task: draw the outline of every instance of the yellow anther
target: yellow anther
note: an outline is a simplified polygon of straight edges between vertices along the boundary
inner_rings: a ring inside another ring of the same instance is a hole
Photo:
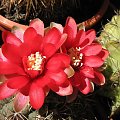
[[[28,56],[27,67],[28,65],[28,70],[37,70],[42,72],[43,70],[46,57],[47,56],[41,56],[43,55],[38,52],[34,53],[36,54],[30,54],[32,55]]]

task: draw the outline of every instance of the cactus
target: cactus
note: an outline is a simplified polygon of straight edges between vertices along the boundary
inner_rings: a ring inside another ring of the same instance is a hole
[[[119,12],[119,13],[112,17],[111,21],[110,21],[104,26],[103,30],[100,35],[101,40],[104,46],[109,50],[110,54],[110,55],[106,62],[107,62],[107,64],[110,68],[112,70],[112,74],[109,73],[109,75],[110,77],[106,79],[110,80],[111,84],[106,85],[107,88],[104,89],[104,91],[106,96],[111,98],[111,96],[114,100],[113,99],[112,113],[110,114],[114,114],[114,113],[120,106],[120,13],[119,15],[120,11]],[[106,91],[105,89],[106,89],[110,89]],[[107,93],[106,95],[106,92],[109,92],[109,93]],[[111,95],[109,94],[110,92],[111,93]],[[112,93],[111,92],[112,89]]]
[[[120,13],[119,15],[120,11],[119,12],[119,13],[116,15],[112,17],[111,21],[106,24],[103,29],[103,30],[100,35],[101,40],[104,46],[109,50],[110,54],[110,56],[107,61],[107,64],[111,66],[113,73],[114,76],[116,72],[117,74],[119,70],[120,72]],[[111,75],[112,80],[114,80],[112,76]]]
[[[110,21],[104,26],[103,31],[102,30],[100,37],[101,35],[101,37],[104,42],[113,41],[120,41],[120,14],[119,16],[120,11],[116,14],[118,15],[113,16],[111,20],[112,21]]]

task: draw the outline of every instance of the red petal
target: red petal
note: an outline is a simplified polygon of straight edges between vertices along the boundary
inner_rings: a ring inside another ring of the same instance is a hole
[[[67,45],[71,45],[73,41],[73,40],[76,36],[77,32],[77,26],[75,21],[72,17],[68,17],[66,21],[66,24],[64,28],[64,34],[65,32],[68,36],[66,42],[66,46],[71,47]]]
[[[57,71],[55,72],[59,71],[59,70],[64,68],[65,66],[63,62],[59,59],[53,56],[47,63],[45,67],[46,68],[50,71]]]
[[[44,56],[46,56],[48,58],[52,56],[56,51],[56,49],[54,45],[50,43],[46,43],[48,44],[45,44],[42,52]]]
[[[57,84],[56,84],[52,79],[48,85],[49,88],[55,92],[59,91],[59,88]]]
[[[23,43],[20,47],[20,56],[22,57],[30,55],[31,51],[32,53],[31,49],[27,44]]]
[[[84,41],[79,45],[81,49],[82,48],[83,48],[87,46],[88,44],[89,46],[89,39],[87,38],[88,39],[84,39]]]
[[[1,47],[0,49],[0,60],[8,62],[7,61],[9,60],[3,55]]]
[[[89,45],[94,41],[96,37],[96,33],[94,29],[91,29],[87,31],[86,34],[86,40],[88,37],[89,41]]]
[[[13,26],[12,31],[13,34],[19,39],[23,42],[23,40],[24,30],[16,26]]]
[[[71,95],[73,92],[73,88],[70,82],[68,81],[66,81],[66,84],[65,82],[63,86],[59,86],[59,91],[56,92],[58,95],[63,96]]]
[[[31,21],[29,26],[34,28],[37,32],[39,34],[42,36],[44,35],[44,24],[42,20],[41,22],[41,20],[37,18]]]
[[[92,44],[88,46],[85,47],[81,52],[85,54],[85,56],[98,55],[96,54],[100,53],[101,49],[102,51],[102,46],[101,45],[96,43],[97,44]]]
[[[57,83],[56,85],[54,81],[52,82],[48,85],[50,89],[57,93],[58,95],[63,96],[69,95],[72,94],[73,90],[72,86],[69,81],[66,81],[62,86],[58,86]]]
[[[49,85],[49,83],[51,79],[46,75],[44,77],[38,78],[35,80],[36,85],[37,85],[42,88],[43,87],[45,87],[48,83]]]
[[[104,85],[105,83],[105,78],[103,74],[95,70],[94,72],[95,76],[94,80],[93,78],[92,81],[98,85]]]
[[[29,29],[28,27],[24,33],[24,34],[23,38],[24,36],[24,41],[27,45],[31,45],[35,39],[33,38],[35,38],[37,34],[36,30],[32,27],[29,27]],[[31,42],[32,42],[32,43],[31,44]]]
[[[80,33],[78,34],[78,38],[79,38],[79,36],[80,36],[79,45],[82,48],[88,45],[90,45],[94,40],[96,36],[96,34],[94,30],[91,29],[91,30],[89,30],[86,32],[86,36],[85,33],[82,31],[81,34]],[[82,36],[81,34],[83,34]],[[79,34],[80,34],[80,35]]]
[[[41,35],[37,34],[34,38],[29,41],[29,43],[26,43],[24,44],[26,46],[26,48],[28,48],[28,51],[29,51],[29,49],[31,50],[32,53],[36,52],[36,51],[38,51],[42,49],[42,45],[44,45],[42,44],[43,43],[43,39]],[[23,48],[23,45],[22,45]],[[28,47],[29,47],[29,48]],[[26,49],[27,50],[27,49]],[[26,52],[26,51],[25,51]]]
[[[4,43],[6,40],[7,35],[11,32],[8,31],[6,30],[2,32],[2,39]]]
[[[2,37],[5,43],[14,44],[12,45],[20,46],[22,42],[12,33],[8,31],[5,31],[2,33]]]
[[[103,61],[100,57],[96,56],[85,56],[84,59],[84,63],[82,63],[86,66],[93,67],[101,67],[99,66],[103,65]]]
[[[70,80],[71,84],[75,87],[80,85],[82,81],[82,77],[83,77],[79,71],[76,71],[73,77],[70,78]]]
[[[33,41],[31,41],[31,43],[30,47],[32,51],[32,52],[41,51],[43,46],[43,37],[42,36],[38,34],[38,36],[37,34]]]
[[[23,75],[25,74],[22,68],[15,64],[13,64],[9,62],[0,61],[0,74],[12,74],[17,73]]]
[[[107,60],[105,59],[109,56],[109,52],[105,49],[101,49],[103,50],[96,56],[100,56],[99,57],[103,59],[101,60]]]
[[[85,39],[85,35],[86,35],[84,30],[79,30],[76,36],[75,40],[73,44],[75,47],[78,46],[79,46],[83,43]]]
[[[49,71],[48,76],[52,79],[54,80],[57,85],[62,85],[67,79],[67,75],[63,72],[65,71],[61,71],[56,73],[50,72]]]
[[[46,96],[47,96],[50,90],[51,89],[47,86],[43,87],[43,88],[45,95]]]
[[[77,30],[77,25],[75,21],[72,17],[68,17],[66,21],[66,26],[65,24],[66,27],[69,26],[71,27],[74,33],[73,32],[74,36],[76,36]]]
[[[84,78],[85,80],[85,76],[82,75],[84,74],[82,74],[78,71],[76,72],[75,72],[74,76],[70,78],[70,81],[73,86],[76,87],[80,86],[82,90],[83,88],[84,90],[84,88],[86,85]]]
[[[53,56],[52,57],[48,62],[46,67],[50,70],[55,71],[61,69],[62,69],[69,66],[70,64],[70,59],[68,55],[61,53],[57,53]]]
[[[70,57],[66,54],[62,53],[58,53],[53,56],[53,57],[60,60],[64,63],[65,67],[68,67],[70,64]]]
[[[28,73],[30,77],[33,78],[37,77],[40,73],[38,72],[40,71],[34,70],[28,70],[26,66],[25,68],[26,73],[27,71],[27,75]]]
[[[3,54],[6,58],[14,63],[20,64],[21,62],[20,51],[19,47],[16,46],[12,44],[6,43],[2,45],[2,52]]]
[[[50,24],[50,28],[56,27],[55,28],[59,29],[60,32],[63,33],[63,26],[62,25],[57,23],[51,22]]]
[[[7,86],[10,88],[15,89],[19,89],[25,86],[25,84],[26,86],[29,81],[29,79],[23,76],[16,76],[18,77],[10,78],[8,81]]]
[[[14,94],[16,94],[14,93],[18,90],[14,89],[11,89],[7,87],[7,81],[6,83],[0,84],[0,100],[2,100],[9,97]]]
[[[83,87],[81,90],[81,86],[78,87],[80,91],[84,94],[88,94],[89,92],[93,92],[94,88],[94,86],[92,82],[90,82],[90,81],[87,77],[85,80],[84,78],[86,85],[83,90]]]
[[[24,110],[24,108],[28,105],[29,101],[29,97],[27,96],[22,95],[24,94],[18,93],[15,98],[14,101],[14,110],[17,112],[22,112],[20,111]]]
[[[61,34],[59,30],[57,28],[53,27],[53,28],[49,30],[46,34],[44,38],[44,42],[47,43],[51,43],[55,45],[59,42],[61,38]]]
[[[75,21],[72,17],[68,17],[66,21],[66,23],[65,27],[69,27],[68,26],[72,28],[73,33],[71,34],[73,34],[73,38],[75,38],[77,33],[77,25]],[[69,31],[67,31],[68,33],[69,35]],[[64,29],[65,29],[65,28],[64,27]]]
[[[30,89],[29,95],[30,99],[30,103],[31,105],[34,109],[38,109],[41,108],[44,102],[45,95],[43,89],[39,87],[35,84],[33,83]]]
[[[65,46],[68,50],[69,49],[72,47],[74,38],[73,37],[73,33],[72,28],[68,26],[67,28],[64,28],[65,32],[63,32],[67,34],[67,38],[65,42]],[[66,32],[69,31],[69,33]]]
[[[27,84],[19,90],[23,95],[28,96],[29,95],[29,91],[31,86],[31,83],[29,83]]]
[[[62,35],[59,41],[57,41],[59,42],[55,44],[57,45],[55,45],[58,50],[63,44],[66,40],[67,36],[67,34],[62,34]]]
[[[67,55],[67,49],[65,45],[62,45],[60,48],[60,53],[66,53]]]
[[[87,66],[83,66],[82,68],[81,66],[80,72],[86,77],[90,78],[94,78],[94,71],[92,67]]]

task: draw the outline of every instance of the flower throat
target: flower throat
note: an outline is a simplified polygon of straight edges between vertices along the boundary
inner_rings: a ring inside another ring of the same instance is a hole
[[[83,65],[82,61],[83,55],[84,54],[80,53],[80,47],[78,47],[72,48],[74,47],[70,48],[68,51],[69,56],[70,54],[71,61],[71,65],[75,68],[81,67]]]
[[[34,53],[36,54],[32,54],[28,56],[27,62],[27,66],[28,68],[26,69],[31,70],[35,70],[40,71],[41,74],[44,68],[44,65],[46,57],[47,56],[43,56],[38,52]]]

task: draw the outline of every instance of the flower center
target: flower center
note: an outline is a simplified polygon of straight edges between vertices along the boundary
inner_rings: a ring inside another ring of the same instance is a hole
[[[27,70],[35,70],[40,71],[41,74],[43,70],[44,69],[44,65],[46,57],[47,56],[41,56],[43,55],[38,52],[34,53],[36,54],[32,54],[27,57]]]
[[[71,58],[71,62],[72,66],[76,68],[77,67],[81,67],[83,65],[82,61],[83,55],[84,54],[80,53],[81,48],[79,47],[74,47],[76,48],[71,48],[68,50],[68,54],[69,54]]]

